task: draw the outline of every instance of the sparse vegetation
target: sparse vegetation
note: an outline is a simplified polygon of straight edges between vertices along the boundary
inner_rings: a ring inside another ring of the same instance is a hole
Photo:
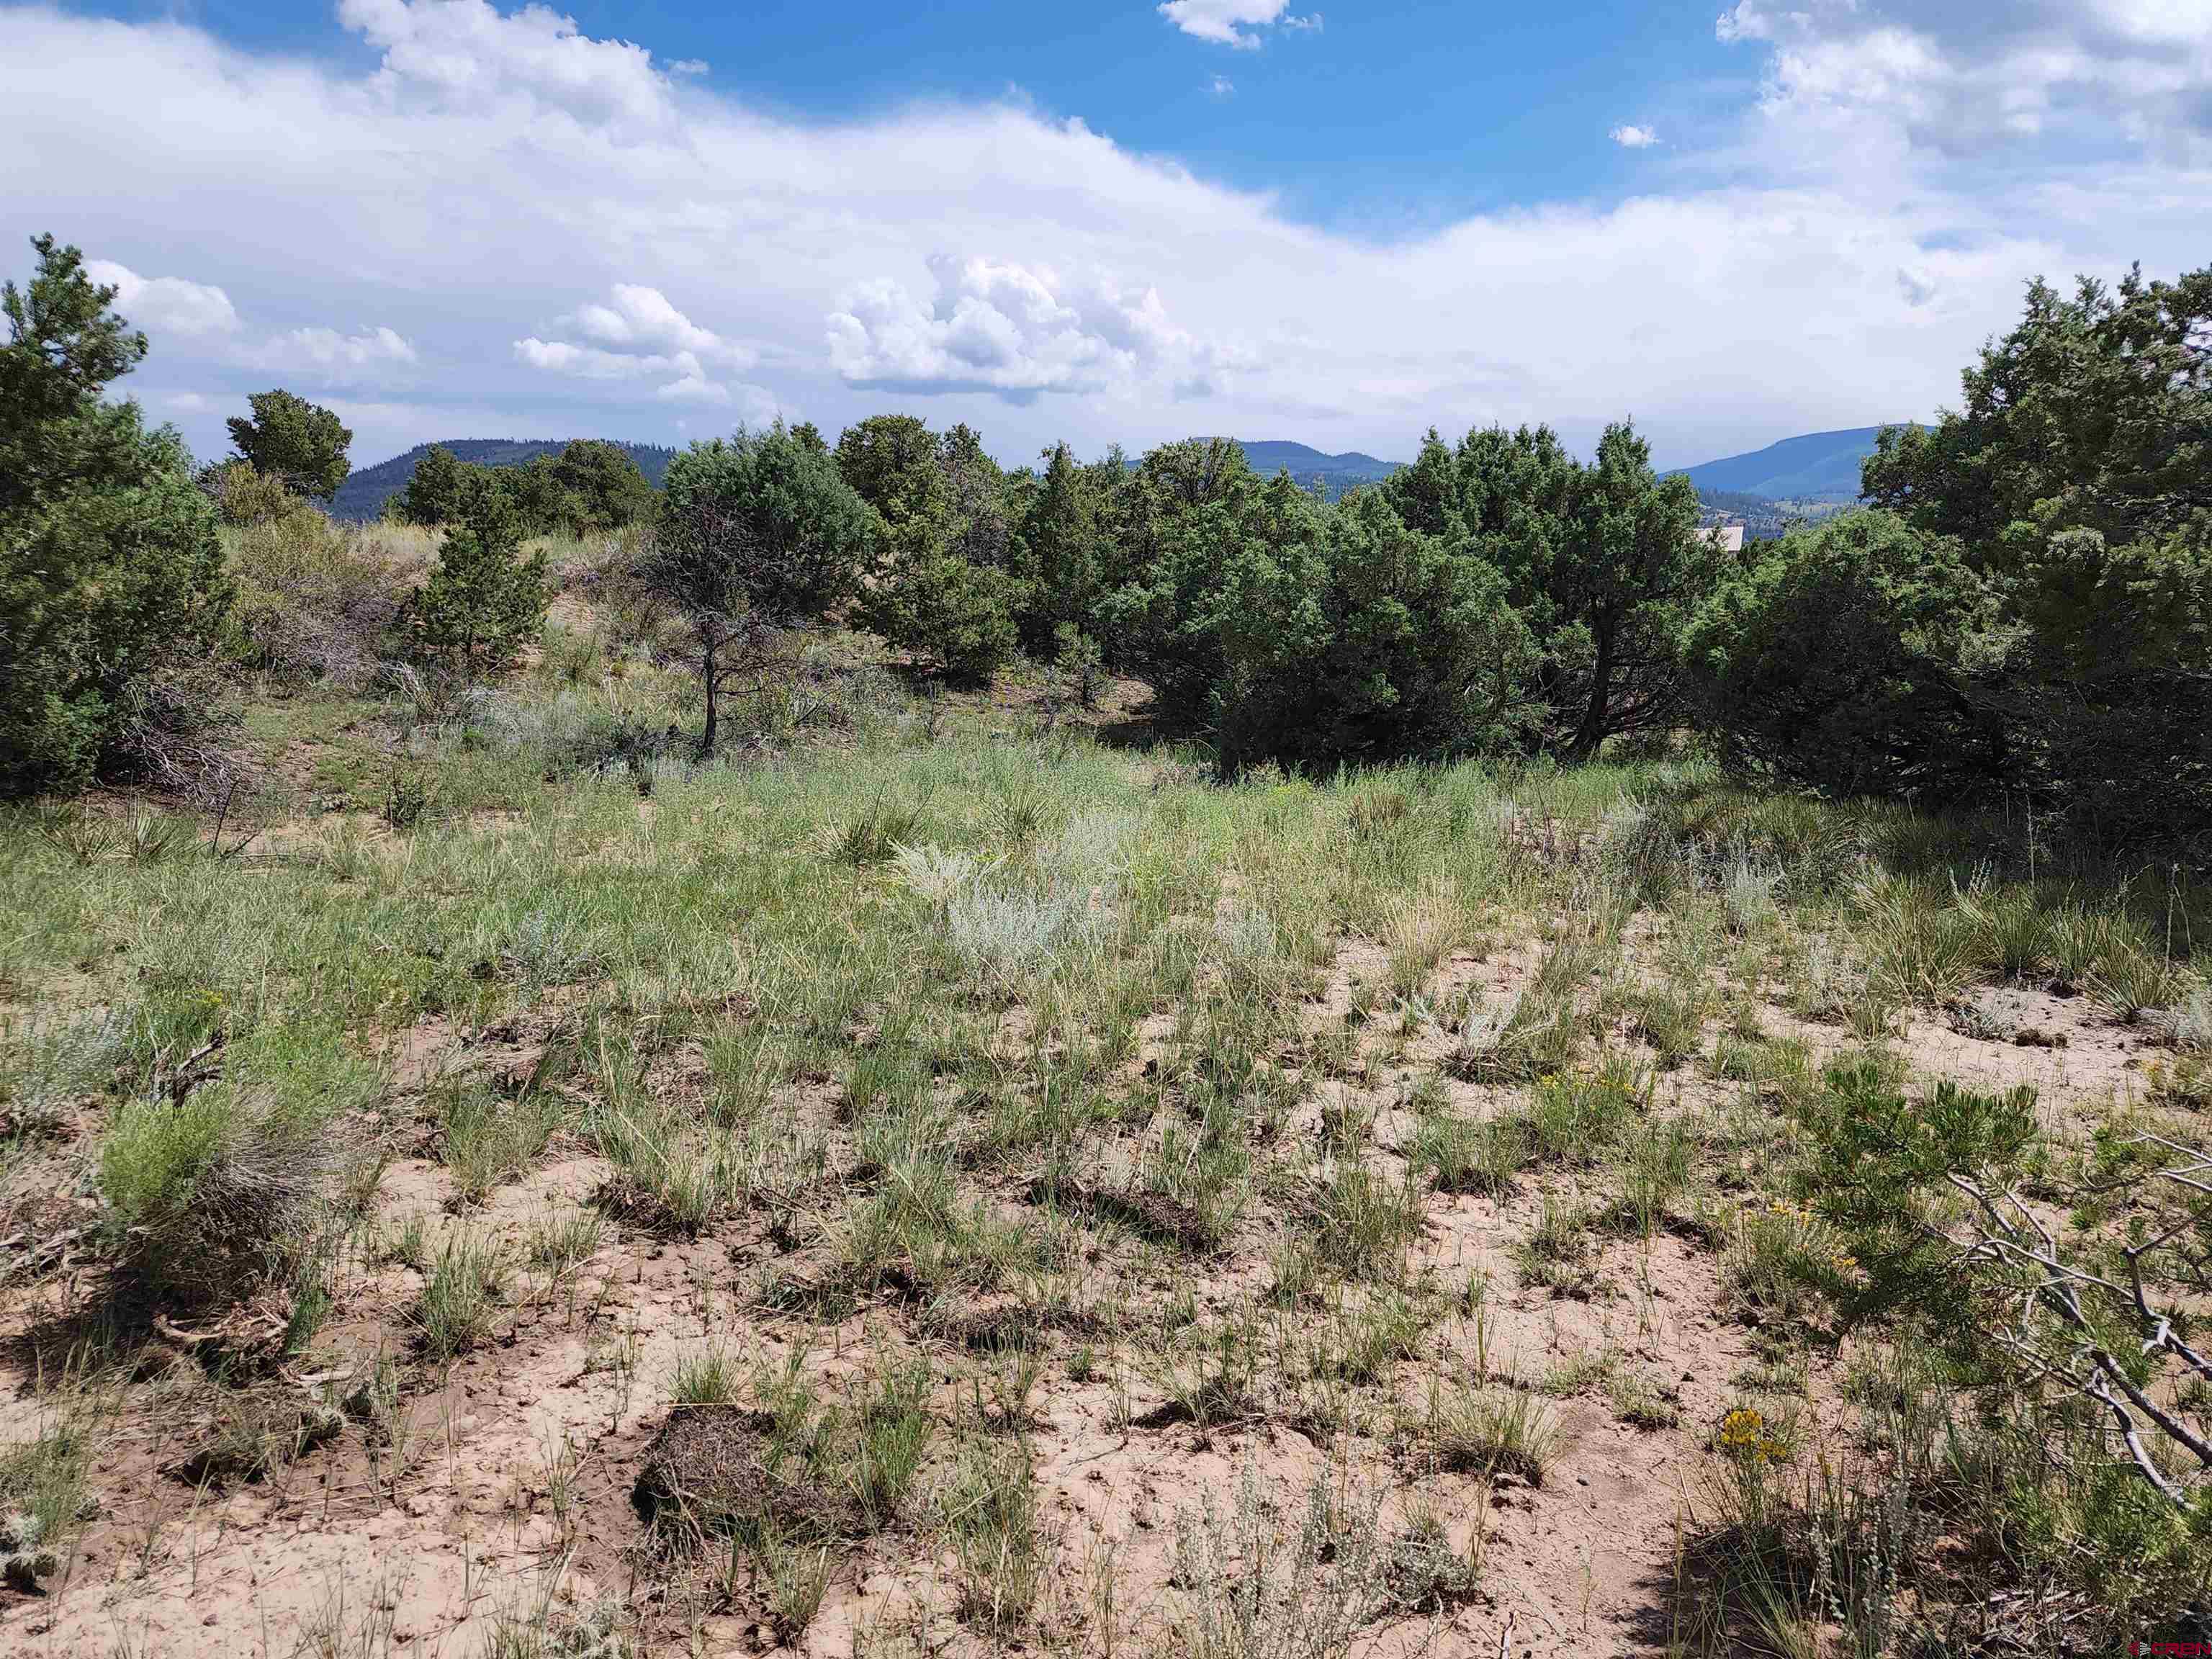
[[[1272,1659],[1405,1646],[1487,1656],[1562,1620],[1622,1647],[1669,1632],[1683,1655],[1958,1652],[2102,1650],[2211,1618],[2201,1311],[2212,1058],[2204,877],[2184,846],[2112,842],[2033,801],[1809,798],[1747,785],[1759,732],[1715,755],[1684,725],[1704,672],[1666,650],[1735,629],[1690,615],[1704,558],[1625,428],[1580,470],[1542,433],[1432,445],[1407,481],[1336,506],[1252,475],[1231,446],[1195,440],[1121,467],[1000,472],[964,432],[888,419],[846,437],[782,428],[679,459],[655,520],[605,456],[495,486],[456,470],[444,544],[405,525],[339,532],[242,461],[211,478],[240,605],[223,641],[257,786],[210,810],[112,793],[0,814],[0,1276],[21,1430],[0,1458],[0,1554],[63,1648],[108,1639],[85,1577],[187,1645],[263,1638],[179,1621],[197,1562],[231,1575],[283,1527],[360,1571],[368,1520],[397,1564],[461,1554],[422,1595],[502,1654],[667,1653],[718,1642]],[[1841,514],[1745,576],[1744,630],[1833,565],[1896,576],[1924,531]],[[433,630],[471,536],[562,588],[557,617]],[[1941,759],[1952,709],[1908,674],[1890,713],[1838,714],[1800,755],[1833,773],[1885,720]],[[592,545],[471,530],[476,496],[561,481]],[[359,1636],[367,1610],[301,1616],[305,1652]],[[386,659],[410,630],[459,654],[459,672]],[[1493,496],[1510,461],[1537,519]],[[562,1587],[629,1585],[619,1612]]]

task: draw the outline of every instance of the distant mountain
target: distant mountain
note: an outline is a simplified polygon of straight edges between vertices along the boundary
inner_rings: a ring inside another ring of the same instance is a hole
[[[1291,441],[1237,441],[1254,470],[1268,477],[1286,468],[1296,482],[1305,485],[1319,480],[1328,498],[1334,501],[1355,486],[1381,482],[1402,467],[1403,463],[1384,461],[1357,452],[1330,455]]]
[[[1860,493],[1862,461],[1875,450],[1879,426],[1813,434],[1784,440],[1760,450],[1680,470],[1710,501],[1723,494],[1762,497],[1771,501],[1845,502],[1856,500]]]
[[[398,457],[352,472],[330,505],[332,518],[363,521],[379,517],[387,500],[404,489],[418,461],[432,447],[443,447],[464,462],[487,466],[520,466],[542,454],[558,453],[569,440],[476,439],[444,441],[437,445],[422,444]],[[658,489],[677,450],[670,447],[625,442],[619,446],[627,451],[649,481]]]

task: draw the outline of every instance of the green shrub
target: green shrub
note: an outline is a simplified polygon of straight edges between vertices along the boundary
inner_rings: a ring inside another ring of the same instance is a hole
[[[27,289],[0,288],[9,336],[0,349],[0,795],[80,785],[100,769],[130,759],[126,747],[164,669],[205,658],[229,599],[214,507],[195,485],[183,444],[173,429],[146,430],[136,404],[102,402],[103,390],[143,359],[146,343],[108,308],[115,293],[86,278],[79,253],[44,235],[33,240],[40,262]]]
[[[472,470],[442,446],[433,446],[418,459],[401,494],[393,498],[399,517],[406,522],[428,527],[458,522],[464,507],[464,491]]]
[[[2002,777],[2007,751],[2000,720],[1981,700],[1972,671],[1974,642],[1991,620],[1991,596],[1954,541],[1923,534],[1889,514],[1870,512],[1845,514],[1765,545],[1756,563],[1729,578],[1691,623],[1685,655],[1705,720],[1731,763],[1792,784],[1856,796],[1924,793],[1948,798]]]
[[[696,444],[670,465],[651,550],[638,567],[641,583],[683,612],[693,629],[705,699],[704,750],[711,753],[718,738],[718,694],[726,678],[759,667],[778,629],[811,624],[854,592],[881,520],[842,476],[828,453],[779,422],[766,432],[739,431],[732,440]]]
[[[220,1301],[259,1282],[285,1278],[292,1267],[313,1255],[339,1216],[340,1201],[358,1153],[348,1137],[320,1109],[216,1083],[173,1103],[166,1097],[136,1097],[119,1108],[100,1149],[99,1179],[111,1242],[130,1270],[162,1297],[195,1303]]]
[[[2212,539],[2203,507],[2205,423],[2212,416],[2212,267],[2165,284],[2131,274],[2114,289],[2085,278],[2069,300],[2038,281],[2019,326],[1986,347],[1964,377],[1964,406],[1928,427],[1887,429],[1864,469],[1865,494],[1875,507],[1787,538],[1724,586],[1698,617],[1688,651],[1705,712],[1731,759],[1789,781],[1840,793],[1955,796],[1971,792],[2024,793],[2120,836],[2197,836],[2212,815],[2212,680],[2201,669],[2212,647]]]
[[[953,554],[927,554],[899,564],[881,577],[866,597],[860,616],[866,625],[894,646],[941,665],[947,676],[958,682],[985,682],[1014,652],[1018,643],[1013,612],[1018,588],[1013,579],[1002,570],[973,566]]]
[[[288,507],[259,514],[228,537],[229,568],[238,589],[233,619],[235,651],[253,664],[289,680],[322,680],[350,689],[367,684],[405,601],[398,574],[368,538],[356,531],[342,530],[319,513],[289,498]]]
[[[226,422],[231,439],[244,460],[264,479],[273,480],[296,494],[329,501],[349,476],[348,453],[353,434],[332,411],[279,388],[249,397],[251,416],[232,417]]]
[[[1160,711],[1172,721],[1211,726],[1225,769],[1271,759],[1312,764],[1343,758],[1448,753],[1493,746],[1517,730],[1531,659],[1526,626],[1508,601],[1504,578],[1492,567],[1406,525],[1382,495],[1363,491],[1329,513],[1282,477],[1262,484],[1241,461],[1220,466],[1208,487],[1218,497],[1199,511],[1164,494],[1174,460],[1188,447],[1176,447],[1146,461],[1163,467],[1163,499],[1145,507],[1164,519],[1160,563],[1099,603],[1098,633],[1118,642],[1125,663],[1153,680]]]
[[[224,525],[240,528],[290,514],[301,506],[301,498],[288,489],[283,479],[260,473],[249,460],[237,457],[204,468],[197,482],[215,503]]]

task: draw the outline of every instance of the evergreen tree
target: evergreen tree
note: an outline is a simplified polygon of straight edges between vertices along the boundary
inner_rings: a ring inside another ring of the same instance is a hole
[[[732,440],[699,443],[672,462],[665,484],[653,548],[641,572],[646,582],[681,608],[695,629],[705,698],[704,750],[711,753],[718,738],[719,690],[731,676],[747,668],[769,630],[813,623],[854,592],[872,550],[878,517],[842,477],[829,452],[779,423],[766,432],[739,431]]]
[[[653,489],[628,450],[614,442],[579,439],[568,444],[548,465],[552,480],[564,497],[565,525],[580,534],[617,530],[650,517],[657,503]]]
[[[26,287],[0,286],[9,337],[0,349],[0,794],[81,783],[118,754],[134,706],[163,666],[206,656],[229,600],[214,505],[195,484],[189,457],[172,429],[146,430],[135,403],[104,404],[102,392],[143,358],[147,343],[110,309],[116,292],[86,277],[80,252],[43,234],[33,240],[39,265]]]
[[[345,482],[349,471],[348,453],[353,434],[334,412],[279,388],[250,397],[251,416],[229,418],[227,423],[232,441],[240,455],[263,476],[279,480],[297,495],[328,501]]]
[[[401,514],[407,522],[429,527],[456,522],[462,513],[465,483],[471,469],[443,446],[433,446],[419,458],[399,498]]]
[[[1090,628],[1102,569],[1101,503],[1097,489],[1063,442],[1045,453],[1046,466],[1020,532],[1019,572],[1026,585],[1026,604],[1019,622],[1023,647],[1036,656],[1049,654],[1058,628],[1066,623],[1084,630]]]
[[[974,434],[963,427],[942,442],[913,416],[883,416],[863,420],[842,434],[835,453],[840,474],[877,515],[872,578],[863,595],[859,616],[867,627],[921,660],[938,663],[955,680],[985,681],[1017,647],[1013,611],[1018,591],[1013,578],[991,563],[975,564],[961,550],[974,542],[988,542],[991,526],[975,526],[969,514],[988,514],[998,503],[981,469],[991,466]],[[964,501],[955,502],[956,467]]]
[[[523,535],[533,537],[591,527],[592,514],[580,499],[566,485],[554,457],[538,455],[521,465],[466,470],[468,473],[481,472],[507,496]]]
[[[1941,796],[2021,793],[2127,836],[2202,836],[2212,813],[2212,267],[2166,283],[2131,274],[2114,289],[2085,278],[2069,299],[2039,281],[2030,289],[2023,319],[1964,374],[1964,404],[1927,428],[1887,430],[1864,467],[1864,489],[1877,510],[1772,545],[1700,617],[1694,657],[1707,716],[1742,763],[1825,788]]]
[[[1699,507],[1694,487],[1686,477],[1658,479],[1649,460],[1649,444],[1624,422],[1606,428],[1594,463],[1581,472],[1571,519],[1542,587],[1555,621],[1550,646],[1560,715],[1572,723],[1560,727],[1563,750],[1570,759],[1590,759],[1607,736],[1662,731],[1682,713],[1679,666],[1683,629],[1719,574],[1711,544],[1697,534]]]
[[[410,618],[422,647],[469,682],[507,666],[518,648],[541,624],[546,601],[544,556],[520,558],[520,529],[511,499],[488,478],[480,477],[464,486],[458,522],[447,528],[431,574],[412,606]]]

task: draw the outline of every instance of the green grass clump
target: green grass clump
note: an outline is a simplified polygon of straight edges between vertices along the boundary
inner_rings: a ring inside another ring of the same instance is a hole
[[[194,1090],[180,1101],[140,1096],[118,1107],[100,1147],[99,1179],[111,1244],[131,1272],[163,1298],[193,1305],[239,1297],[257,1283],[288,1280],[304,1265],[318,1260],[365,1197],[360,1178],[374,1169],[350,1133],[319,1103],[283,1099],[264,1091],[218,1083]]]
[[[416,1307],[415,1320],[424,1355],[438,1362],[448,1361],[479,1345],[489,1336],[502,1304],[507,1270],[506,1256],[493,1242],[463,1233],[447,1240],[433,1261]]]
[[[1442,1393],[1431,1401],[1426,1416],[1404,1432],[1444,1470],[1513,1475],[1533,1486],[1541,1486],[1558,1447],[1558,1430],[1549,1410],[1537,1396],[1521,1389],[1494,1388]]]
[[[1516,1175],[1528,1158],[1527,1130],[1521,1120],[1512,1117],[1472,1120],[1445,1113],[1425,1114],[1419,1121],[1410,1156],[1413,1168],[1428,1173],[1439,1192],[1497,1196],[1510,1189]]]
[[[465,1201],[479,1202],[497,1187],[520,1176],[544,1152],[566,1119],[565,1107],[556,1097],[540,1091],[526,1091],[518,1098],[506,1097],[483,1084],[475,1082],[449,1091],[441,1111],[445,1163],[453,1172],[456,1190]]]

